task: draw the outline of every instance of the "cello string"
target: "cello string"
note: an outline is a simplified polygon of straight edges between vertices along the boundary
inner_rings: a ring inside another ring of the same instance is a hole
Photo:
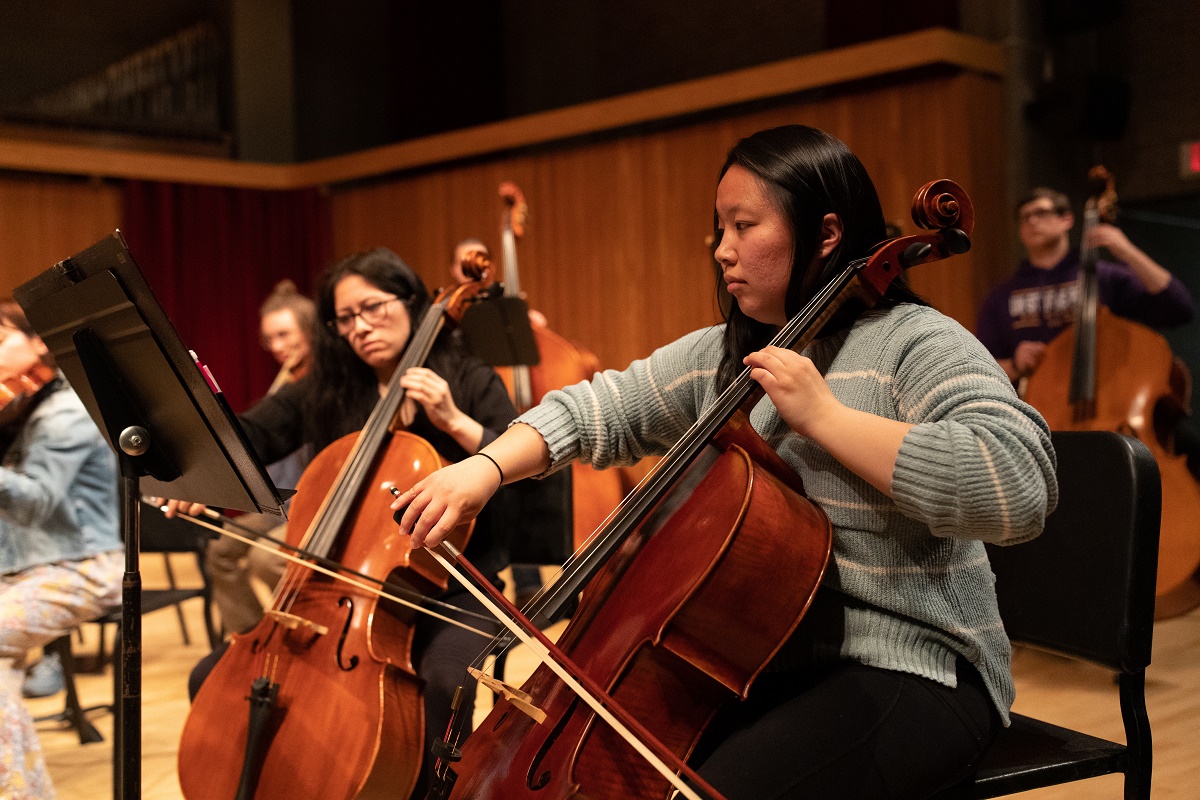
[[[408,368],[423,363],[444,323],[447,302],[443,300],[433,304],[423,317],[389,382],[386,393],[376,405],[359,435],[331,488],[326,494],[301,543],[305,548],[326,556],[342,528],[354,501],[358,496],[365,477],[371,469],[381,449],[392,421],[407,395],[398,383]],[[289,568],[274,593],[272,606],[285,610],[290,609],[299,597],[307,574]]]
[[[577,575],[584,572],[593,553],[632,532],[648,511],[646,498],[661,498],[665,486],[674,484],[720,427],[753,395],[755,387],[750,368],[746,366],[697,421],[672,447],[662,459],[617,506],[576,552],[572,554],[526,605],[534,619],[553,602],[555,593],[560,584],[574,582]],[[806,346],[823,326],[822,315],[828,320],[850,296],[855,277],[880,248],[876,248],[872,255],[852,261],[816,292],[811,300],[771,340],[771,345],[795,349],[797,345]],[[516,645],[516,640],[502,630],[477,657],[473,665],[481,670],[488,657]]]
[[[637,517],[648,513],[646,497],[660,498],[663,485],[672,484],[691,463],[703,444],[709,441],[716,429],[730,417],[753,390],[750,367],[746,367],[718,397],[701,418],[668,451],[654,468],[610,514],[577,551],[570,556],[527,606],[536,613],[542,609],[537,603],[539,598],[548,597],[561,582],[570,580],[587,567],[587,561],[598,547],[610,544],[612,539],[633,528]],[[825,284],[807,305],[780,330],[771,343],[776,346],[791,347],[808,331],[821,313],[833,313],[828,307],[850,284],[854,276],[870,258],[861,258],[847,264],[839,275]],[[502,647],[500,633],[489,650]]]
[[[525,606],[535,620],[555,599],[559,586],[573,581],[587,569],[594,553],[604,548],[612,549],[617,542],[634,531],[640,521],[663,494],[665,485],[674,484],[695,459],[702,448],[754,390],[750,367],[745,367],[702,416],[668,451],[636,488],[613,509],[606,519],[564,563]],[[871,258],[867,257],[850,262],[818,291],[806,306],[789,321],[771,340],[773,346],[792,347],[807,335],[816,336],[815,323],[822,314],[831,315],[841,304],[831,306],[851,285],[853,278]],[[508,649],[518,642],[502,630],[477,657],[473,665],[481,670],[487,658]]]
[[[428,606],[438,607],[489,623],[493,622],[489,616],[466,610],[445,602],[437,600],[410,589],[350,568],[338,562],[315,554],[264,533],[259,532],[241,524],[235,519],[206,508],[203,513],[211,519],[226,525],[231,525],[259,541],[265,540],[279,547],[286,548],[304,559],[310,559],[327,568],[360,578],[411,599],[415,602],[423,602]]]
[[[522,629],[521,625],[499,606],[440,553],[433,549],[427,550],[446,570],[523,643],[580,698],[639,754],[683,796],[692,800],[702,800],[697,794],[643,742],[637,737],[597,698],[583,687],[550,652],[546,645]],[[456,561],[465,561],[460,553],[446,542],[442,542],[440,546],[453,556]],[[714,793],[713,797],[724,799]]]
[[[388,593],[377,588],[299,557],[272,549],[251,538],[222,528],[189,515],[182,515],[181,518],[199,526],[258,548],[265,550],[307,570],[320,573],[353,586],[374,595],[397,603],[410,609],[489,639],[494,637],[494,632],[481,630],[436,612],[419,604]],[[492,619],[452,606],[448,606],[462,613],[492,622]],[[380,583],[394,590],[399,587],[381,581]],[[422,595],[422,603],[426,600]]]

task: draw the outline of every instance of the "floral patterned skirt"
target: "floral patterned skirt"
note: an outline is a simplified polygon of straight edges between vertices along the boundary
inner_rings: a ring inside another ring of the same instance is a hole
[[[27,650],[50,642],[81,624],[102,615],[120,604],[124,563],[122,553],[115,551],[80,561],[42,565],[8,575],[0,575],[0,799],[27,800],[55,797],[32,719],[23,701],[21,691]]]

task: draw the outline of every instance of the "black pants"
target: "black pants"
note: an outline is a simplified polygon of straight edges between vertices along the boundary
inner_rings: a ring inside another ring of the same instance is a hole
[[[700,775],[729,800],[874,799],[924,798],[968,775],[1001,724],[978,671],[960,658],[957,689],[908,674],[847,663],[821,675],[764,675],[756,682],[747,701],[727,706],[707,729],[692,760]]]
[[[431,743],[442,739],[449,721],[453,696],[457,687],[463,684],[466,698],[461,712],[470,718],[473,712],[476,682],[467,675],[466,670],[487,645],[490,639],[430,617],[421,616],[417,622],[413,643],[413,662],[416,673],[424,679],[423,699],[425,716],[425,754],[413,799],[426,797],[432,760],[427,749]],[[189,695],[193,700],[201,685],[230,645],[227,640],[216,648],[193,668],[188,681]],[[465,610],[477,613],[487,613],[474,597],[463,591],[440,599]],[[478,627],[486,626],[487,622],[465,619],[465,623]]]

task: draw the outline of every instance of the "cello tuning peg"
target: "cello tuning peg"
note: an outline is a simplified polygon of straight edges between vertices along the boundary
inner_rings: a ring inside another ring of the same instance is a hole
[[[907,268],[918,263],[923,259],[929,255],[932,250],[932,245],[922,242],[914,242],[907,247],[901,254],[900,259],[904,267]]]
[[[951,253],[956,254],[966,253],[971,248],[971,242],[969,237],[963,230],[956,228],[948,228],[941,231],[941,234],[946,247]]]

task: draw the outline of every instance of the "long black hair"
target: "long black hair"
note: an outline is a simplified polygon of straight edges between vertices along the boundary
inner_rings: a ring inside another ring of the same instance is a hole
[[[379,247],[349,256],[326,271],[319,280],[312,386],[306,423],[309,427],[308,438],[319,451],[345,433],[346,420],[364,418],[379,400],[378,378],[374,370],[357,356],[349,344],[334,328],[336,286],[345,276],[356,275],[383,291],[393,294],[402,301],[409,315],[412,330],[416,329],[431,303],[428,291],[416,273],[397,255],[386,248]]]
[[[761,131],[741,140],[731,149],[719,174],[718,181],[735,165],[747,170],[762,183],[771,201],[789,223],[794,243],[792,270],[785,298],[785,313],[790,320],[817,291],[851,261],[867,255],[875,245],[887,238],[886,225],[877,192],[864,166],[843,142],[822,131],[805,125],[789,125]],[[718,388],[724,388],[740,373],[743,357],[768,344],[777,327],[756,321],[741,311],[735,297],[726,312],[725,350],[717,377]],[[835,213],[844,227],[841,242],[826,260],[811,269],[825,215]],[[882,304],[886,307],[905,301],[924,303],[900,278],[894,282]],[[847,324],[850,319],[838,319],[834,323]]]

